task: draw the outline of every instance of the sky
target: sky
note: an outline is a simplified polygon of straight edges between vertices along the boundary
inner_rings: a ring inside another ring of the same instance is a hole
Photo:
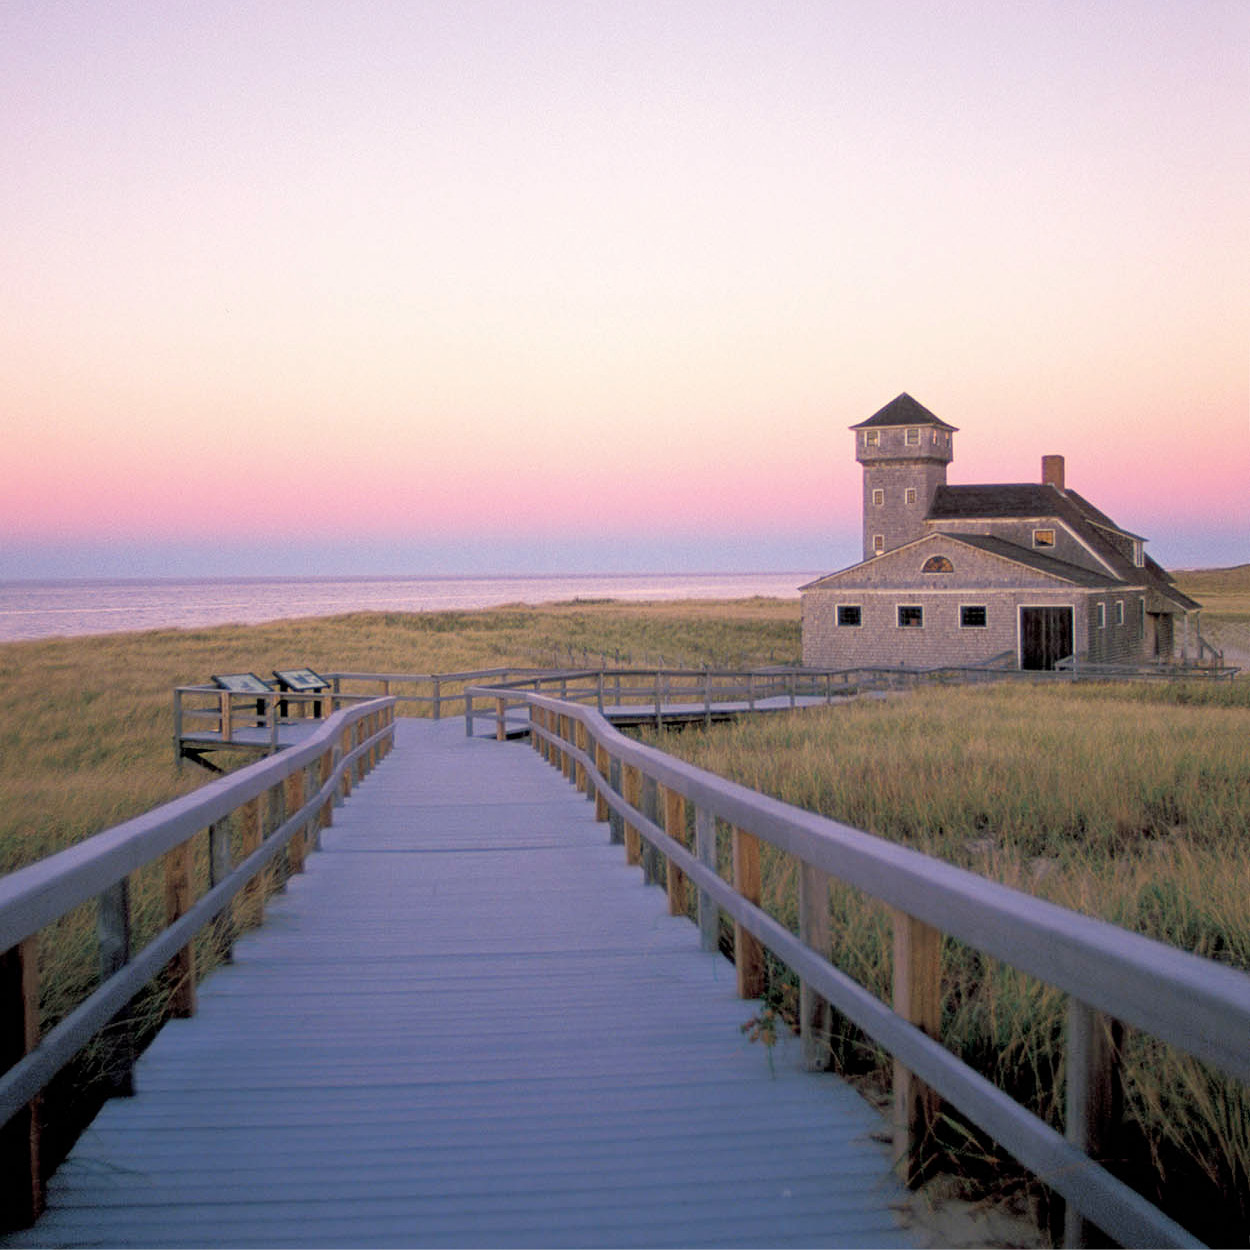
[[[905,390],[957,429],[951,483],[1038,481],[1042,454],[1064,454],[1068,484],[1149,544],[1165,567],[1219,566],[1250,561],[1250,5],[1238,0],[977,3],[717,0],[256,0],[174,4],[5,0],[0,22],[0,577],[834,570],[860,553],[860,474],[849,429]]]

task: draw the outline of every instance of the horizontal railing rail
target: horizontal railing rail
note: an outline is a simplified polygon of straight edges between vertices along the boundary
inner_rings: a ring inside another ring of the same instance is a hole
[[[763,990],[763,947],[770,950],[800,977],[800,1021],[804,1052],[811,1066],[821,1066],[821,1037],[830,1003],[895,1057],[895,1159],[907,1175],[942,1097],[1067,1201],[1067,1242],[1083,1243],[1087,1220],[1124,1245],[1196,1245],[1200,1242],[1092,1158],[1106,1128],[1101,1110],[1117,1077],[1114,1021],[1128,1024],[1250,1082],[1250,976],[1034,897],[723,779],[623,735],[594,709],[534,692],[477,687],[468,694],[497,704],[526,704],[532,745],[595,801],[596,813],[650,880],[659,880],[659,855],[665,857],[671,912],[684,915],[686,881],[698,891],[697,919],[705,948],[716,949],[720,909],[732,919],[739,994],[756,998]],[[949,1052],[936,1038],[940,1009],[940,952],[944,935],[955,938],[1068,994],[1066,1133],[1058,1132]],[[888,904],[894,919],[894,1002],[888,1006],[829,962],[829,883],[836,878]],[[760,906],[759,846],[764,841],[799,861],[799,932],[795,935]],[[716,870],[716,822],[731,829],[733,880],[728,883]]]
[[[264,914],[260,874],[284,851],[289,871],[301,871],[305,855],[319,844],[320,831],[332,822],[332,810],[389,750],[393,742],[395,700],[376,698],[332,715],[304,742],[210,783],[185,796],[0,878],[0,1018],[5,1021],[0,1087],[0,1175],[6,1178],[0,1197],[2,1222],[12,1228],[33,1221],[42,1204],[38,1097],[51,1080],[156,977],[166,977],[170,1015],[185,1016],[194,1012],[196,972],[193,938],[214,924],[227,951],[235,928],[231,906],[242,892],[256,921]],[[43,1036],[39,1035],[39,939],[41,932],[83,904],[98,904],[99,985]],[[163,927],[138,951],[132,951],[131,880],[142,868],[163,863],[165,910]],[[192,840],[205,831],[207,864],[192,864]],[[193,898],[195,879],[207,877],[207,890]]]

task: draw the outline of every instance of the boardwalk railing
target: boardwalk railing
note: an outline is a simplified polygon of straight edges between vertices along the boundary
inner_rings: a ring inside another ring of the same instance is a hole
[[[306,741],[0,879],[0,1069],[0,1192],[0,1227],[19,1227],[32,1222],[42,1208],[39,1096],[54,1076],[111,1023],[112,1050],[124,1055],[115,1083],[119,1093],[128,1085],[133,1046],[125,1043],[133,1025],[118,1017],[137,994],[158,977],[164,980],[170,1014],[183,1017],[195,1012],[195,937],[212,925],[220,948],[227,952],[237,921],[259,922],[264,902],[264,873],[284,851],[288,871],[301,871],[306,850],[318,844],[320,830],[331,823],[332,809],[388,750],[393,742],[395,700],[376,698],[330,716]],[[99,985],[43,1037],[39,1035],[39,935],[78,907],[95,903]],[[140,951],[132,951],[131,882],[135,875],[153,864],[163,870],[164,924]]]
[[[618,733],[596,710],[543,695],[513,691],[506,700],[528,705],[532,746],[596,802],[596,813],[649,880],[658,880],[660,855],[664,856],[671,913],[685,914],[687,881],[695,887],[702,944],[715,950],[721,909],[733,922],[737,986],[742,997],[758,997],[764,989],[764,947],[800,976],[800,1014],[804,1053],[812,1067],[822,1066],[831,1004],[894,1056],[895,1160],[908,1176],[941,1097],[1067,1200],[1066,1241],[1083,1245],[1090,1222],[1124,1245],[1196,1245],[1200,1242],[1096,1162],[1117,1080],[1114,1021],[1126,1023],[1250,1082],[1250,976],[1043,901],[705,772]],[[945,1049],[936,1038],[940,1016],[940,952],[946,934],[1068,993],[1065,1135],[1054,1130]],[[835,878],[887,903],[894,919],[894,1002],[889,1006],[829,962],[829,884]],[[799,864],[799,933],[793,933],[761,909],[760,842],[790,854]],[[717,874],[717,824],[730,829],[732,881]],[[501,725],[505,699],[498,691],[480,687],[468,694],[495,702]]]

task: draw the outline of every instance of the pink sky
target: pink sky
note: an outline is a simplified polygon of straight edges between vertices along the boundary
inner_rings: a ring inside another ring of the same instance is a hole
[[[1066,454],[1069,484],[1150,543],[1165,565],[1230,564],[1250,559],[1250,313],[1249,6],[1243,3],[957,4],[577,2],[150,5],[100,2],[0,6],[0,424],[0,576],[839,568],[858,554],[859,475],[847,429],[904,390],[958,428],[952,482],[1034,480],[1042,453]]]

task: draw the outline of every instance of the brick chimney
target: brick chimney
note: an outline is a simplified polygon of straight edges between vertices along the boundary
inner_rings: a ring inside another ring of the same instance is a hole
[[[1065,464],[1063,455],[1043,455],[1042,460],[1042,484],[1050,484],[1062,492],[1065,488]]]

